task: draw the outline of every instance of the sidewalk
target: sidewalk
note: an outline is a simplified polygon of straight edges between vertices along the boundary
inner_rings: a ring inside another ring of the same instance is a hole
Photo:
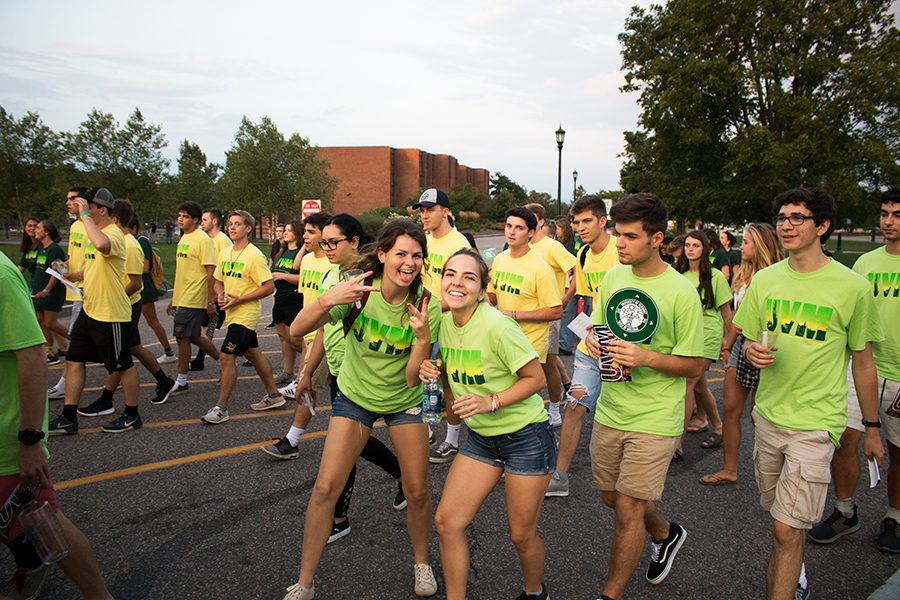
[[[900,596],[900,569],[898,569],[884,584],[868,597],[868,600],[897,600]]]

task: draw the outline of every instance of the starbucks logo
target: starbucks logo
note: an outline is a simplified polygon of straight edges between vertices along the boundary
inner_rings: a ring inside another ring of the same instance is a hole
[[[658,307],[651,297],[643,291],[636,288],[624,288],[615,292],[609,299],[605,308],[606,322],[615,336],[623,340],[636,343],[644,342],[650,339],[658,326],[659,314]]]

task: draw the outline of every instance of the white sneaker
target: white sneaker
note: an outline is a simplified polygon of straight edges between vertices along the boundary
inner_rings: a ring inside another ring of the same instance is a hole
[[[438,588],[437,583],[430,565],[426,563],[414,564],[415,580],[415,595],[422,597],[429,597],[436,594]]]
[[[277,408],[283,406],[285,403],[284,395],[280,395],[274,398],[267,395],[262,398],[259,402],[253,403],[250,406],[251,409],[257,411],[262,411]]]
[[[295,379],[286,386],[278,389],[278,390],[285,398],[295,399],[295,396],[297,384],[297,380]]]
[[[56,400],[65,398],[65,392],[64,388],[59,388],[54,386],[47,389],[47,396],[48,400]]]
[[[178,359],[177,354],[166,354],[165,353],[155,358],[159,364],[164,364],[175,363]]]
[[[217,406],[213,406],[201,419],[201,421],[211,424],[222,424],[230,419],[227,409]]]
[[[283,599],[284,600],[313,600],[315,596],[315,587],[314,583],[310,588],[301,587],[299,583],[296,583],[286,589],[287,593]]]

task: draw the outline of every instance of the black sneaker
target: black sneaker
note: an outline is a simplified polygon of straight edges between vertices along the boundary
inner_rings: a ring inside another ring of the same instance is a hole
[[[542,587],[541,591],[539,595],[530,595],[523,591],[515,600],[549,600],[549,594],[545,585],[546,584],[541,583]]]
[[[292,446],[287,437],[282,437],[276,441],[273,445],[265,446],[261,448],[262,451],[274,457],[285,460],[295,459],[299,458],[299,446]]]
[[[241,363],[241,366],[246,367],[252,367],[253,365],[253,363],[248,359]]]
[[[897,536],[897,522],[891,518],[884,518],[881,525],[880,533],[876,540],[876,547],[881,551],[895,554],[900,552],[900,537]]]
[[[840,510],[835,508],[830,516],[812,528],[807,533],[807,537],[812,541],[819,544],[829,544],[837,541],[841,538],[856,532],[861,528],[857,513],[857,506],[854,505],[852,517],[848,518],[844,517]]]
[[[77,420],[70,420],[60,413],[48,423],[48,435],[74,435],[78,433],[78,424]]]
[[[351,530],[349,519],[345,519],[344,523],[337,524],[333,524],[332,530],[327,542],[329,544],[349,534]]]
[[[109,423],[102,426],[102,431],[110,433],[119,433],[131,430],[136,430],[142,428],[142,421],[139,415],[132,416],[122,413],[121,415]]]
[[[401,511],[407,507],[407,501],[402,487],[402,483],[399,479],[397,482],[397,491],[396,495],[392,505],[393,509],[397,511]]]
[[[805,585],[798,582],[797,587],[795,591],[794,600],[809,600],[810,596],[809,586],[808,581]]]
[[[669,536],[664,540],[659,541],[651,539],[651,555],[646,577],[651,584],[659,584],[666,578],[672,566],[675,557],[686,539],[687,533],[683,527],[670,521]]]
[[[86,417],[93,417],[109,415],[115,412],[112,401],[101,397],[85,407],[77,409],[77,414]]]
[[[164,384],[157,384],[155,397],[150,402],[157,405],[166,403],[169,398],[171,393],[175,390],[176,384],[174,380],[168,379]]]
[[[192,360],[189,364],[189,371],[201,371],[205,369],[204,361],[200,361]]]
[[[176,385],[167,393],[168,399],[178,395],[183,394],[189,391],[189,384],[180,385],[176,383]]]
[[[276,323],[274,322],[270,322],[269,324],[264,327],[269,328],[274,328],[276,327]]]
[[[47,365],[53,365],[60,364],[64,358],[58,353],[54,353],[47,356]]]

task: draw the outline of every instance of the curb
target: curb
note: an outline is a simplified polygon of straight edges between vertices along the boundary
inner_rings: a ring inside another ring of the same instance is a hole
[[[869,596],[867,600],[895,600],[900,597],[900,569],[898,569],[885,583]]]

